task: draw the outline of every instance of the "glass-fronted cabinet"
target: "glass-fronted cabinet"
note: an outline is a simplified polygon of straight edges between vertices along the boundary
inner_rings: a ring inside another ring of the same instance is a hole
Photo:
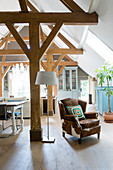
[[[69,67],[65,68],[64,67],[63,73],[64,71],[64,88],[63,89],[67,91],[69,91],[76,90],[78,87],[78,80],[77,82],[78,78],[77,79],[78,75],[78,72],[77,67],[73,67],[75,68],[71,67],[67,68]]]
[[[61,98],[59,99],[68,97],[77,98],[78,96],[78,67],[65,67],[61,73],[60,74],[58,78],[58,98]],[[61,68],[57,69],[60,70],[60,69]]]

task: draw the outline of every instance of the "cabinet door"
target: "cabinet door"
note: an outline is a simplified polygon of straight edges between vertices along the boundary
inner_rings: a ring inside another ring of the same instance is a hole
[[[69,90],[70,88],[70,70],[65,70],[65,74],[66,86],[66,90]]]
[[[62,72],[59,76],[59,89],[63,89],[63,74]]]
[[[76,83],[76,70],[72,70],[72,90],[75,90],[77,88],[76,85],[77,81]]]

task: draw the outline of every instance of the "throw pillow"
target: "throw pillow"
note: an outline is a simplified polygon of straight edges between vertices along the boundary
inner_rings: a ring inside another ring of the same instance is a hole
[[[65,107],[68,106],[74,106],[78,105],[78,100],[77,99],[67,98],[60,101],[63,103],[66,110],[66,114],[69,115],[70,114],[67,108]]]
[[[71,109],[72,113],[78,117],[80,120],[81,118],[85,119],[85,117],[83,113],[82,109],[80,105],[76,105],[78,106],[73,106]]]

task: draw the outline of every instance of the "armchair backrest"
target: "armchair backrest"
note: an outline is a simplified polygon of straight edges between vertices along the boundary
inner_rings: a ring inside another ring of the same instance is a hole
[[[60,115],[61,119],[65,119],[64,118],[66,114],[66,111],[64,105],[60,100],[59,103],[58,102],[59,106]]]
[[[87,102],[86,102],[82,100],[79,100],[78,98],[78,104],[82,107],[83,113],[87,111],[86,110]]]
[[[66,111],[66,106],[73,106],[80,105],[82,107],[83,113],[86,112],[86,108],[87,102],[86,102],[82,100],[75,99],[71,98],[66,98],[66,99],[59,101],[59,107],[60,115],[61,119],[64,119],[65,115],[68,114],[67,109]]]

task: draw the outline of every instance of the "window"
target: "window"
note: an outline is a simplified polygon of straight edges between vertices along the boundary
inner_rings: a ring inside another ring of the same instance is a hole
[[[86,41],[87,44],[95,51],[103,58],[106,60],[104,61],[109,61],[113,63],[113,51],[106,45],[97,37],[90,31],[88,31],[88,35]]]
[[[12,72],[9,73],[9,80],[10,78],[9,83],[10,81],[9,88],[10,86],[9,91],[10,95],[14,95],[16,97],[20,97],[27,96],[25,97],[30,98],[30,87],[29,72],[29,66],[23,66],[21,63],[21,66],[17,65],[15,65],[17,66],[12,68]]]

